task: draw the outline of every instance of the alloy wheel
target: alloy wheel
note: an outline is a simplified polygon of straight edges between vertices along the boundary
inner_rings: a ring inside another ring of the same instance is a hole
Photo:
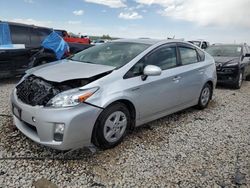
[[[201,97],[201,103],[204,107],[208,102],[210,97],[210,89],[207,87],[206,87],[202,90]]]
[[[127,127],[127,118],[125,114],[121,111],[116,111],[111,114],[110,115],[107,119],[104,125],[104,130],[103,128],[104,133],[104,137],[107,141],[111,143],[114,142],[118,141],[123,135]]]

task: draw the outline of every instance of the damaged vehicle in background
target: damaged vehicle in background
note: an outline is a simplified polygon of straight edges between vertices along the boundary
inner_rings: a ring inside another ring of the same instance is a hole
[[[0,22],[0,78],[6,78],[24,74],[27,69],[58,60],[57,56],[53,50],[46,48],[42,46],[43,41],[53,32],[53,28],[40,27],[32,25],[23,24],[11,22]],[[63,58],[81,51],[93,46],[88,44],[89,45],[68,42],[69,49],[70,53],[65,53]]]
[[[29,63],[34,56],[36,56],[36,60],[34,62],[34,66],[38,66],[47,62],[55,61],[56,59],[53,51],[49,50],[44,50],[43,53],[40,53],[41,48],[41,44],[44,39],[54,30],[50,28],[38,27],[33,25],[29,25],[10,22],[0,22],[0,65],[0,78],[5,78],[17,75],[23,74],[29,67],[30,69]],[[39,53],[38,55],[35,54]]]
[[[218,83],[219,84],[231,85],[232,86],[236,89],[240,89],[241,86],[244,79],[249,80],[250,80],[250,52],[248,47],[247,44],[217,44],[210,46],[206,51],[211,55],[214,57],[216,64]]]
[[[70,58],[30,69],[12,92],[11,100],[14,123],[21,132],[34,141],[40,144],[61,150],[74,149],[93,145],[105,149],[114,147],[120,143],[128,131],[135,127],[192,106],[196,106],[200,109],[205,109],[211,99],[216,82],[216,70],[214,59],[207,53],[188,43],[175,40],[165,40],[139,39],[135,40],[123,39],[90,48],[77,54]]]

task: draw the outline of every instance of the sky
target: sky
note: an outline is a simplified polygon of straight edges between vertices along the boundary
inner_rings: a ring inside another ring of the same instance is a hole
[[[250,45],[250,0],[0,0],[0,20],[5,21],[12,21],[50,27],[56,29],[65,29],[76,34],[80,33],[84,35],[99,35],[108,34],[113,37],[130,38],[139,38],[143,37],[161,39],[169,37],[182,38],[186,40],[204,39],[214,43],[239,43],[246,42]]]

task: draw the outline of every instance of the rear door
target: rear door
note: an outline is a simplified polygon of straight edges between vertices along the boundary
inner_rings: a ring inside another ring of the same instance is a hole
[[[28,66],[29,56],[29,50],[25,49],[7,49],[5,50],[0,50],[0,72],[3,72],[0,74],[8,73],[6,72],[15,74],[19,72],[22,73],[26,70]]]
[[[178,46],[178,51],[181,64],[181,65],[179,69],[180,85],[181,89],[181,94],[179,99],[181,104],[188,104],[193,102],[196,100],[198,101],[201,89],[203,86],[204,75],[206,70],[206,67],[204,62],[205,60],[205,54],[202,58],[199,54],[196,48],[192,46],[187,44],[179,43]]]

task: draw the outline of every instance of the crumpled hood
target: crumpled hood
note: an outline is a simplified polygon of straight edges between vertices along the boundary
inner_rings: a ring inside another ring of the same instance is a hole
[[[235,62],[239,62],[240,58],[238,57],[226,57],[216,56],[218,57],[214,57],[215,63],[217,64],[221,64],[223,66],[229,63]]]
[[[26,73],[32,74],[38,77],[40,77],[46,80],[56,82],[61,82],[69,80],[89,78],[106,72],[111,71],[115,69],[115,67],[103,65],[84,63],[75,61],[67,60],[62,60],[48,64],[45,66],[40,66],[30,70]]]

